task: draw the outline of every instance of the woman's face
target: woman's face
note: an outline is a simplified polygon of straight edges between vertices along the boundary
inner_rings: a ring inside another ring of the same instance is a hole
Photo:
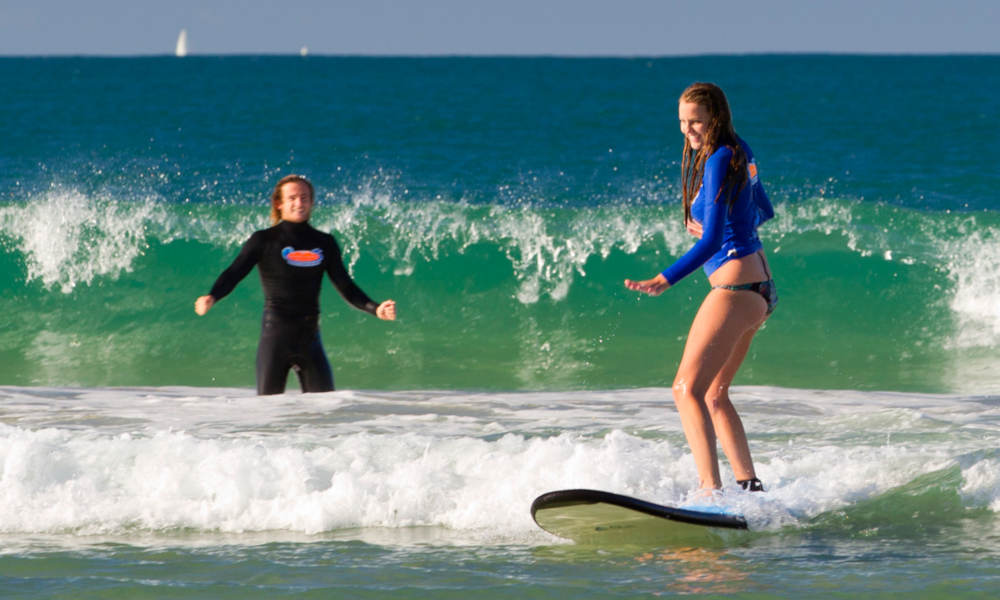
[[[697,151],[702,147],[709,122],[710,116],[704,106],[695,103],[687,102],[681,99],[678,110],[680,131],[686,137],[691,148]]]
[[[303,183],[296,181],[285,183],[281,188],[281,203],[279,207],[281,219],[288,222],[299,223],[305,222],[309,220],[313,204],[313,200],[308,186]]]

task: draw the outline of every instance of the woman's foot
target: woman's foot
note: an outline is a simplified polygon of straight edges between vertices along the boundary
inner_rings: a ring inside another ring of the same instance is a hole
[[[742,488],[744,490],[752,492],[765,492],[762,482],[757,478],[753,478],[751,479],[741,480],[737,480],[737,482]]]

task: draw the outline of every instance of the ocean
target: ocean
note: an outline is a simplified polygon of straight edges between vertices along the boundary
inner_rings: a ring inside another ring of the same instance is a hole
[[[0,58],[0,413],[0,597],[8,598],[467,598],[595,598],[694,594],[738,597],[992,597],[1000,584],[1000,176],[988,149],[1000,136],[1000,56],[749,55],[666,58],[241,56]],[[698,483],[669,390],[691,320],[708,287],[700,270],[658,298],[638,297],[621,283],[662,271],[692,243],[681,222],[677,96],[691,81],[716,81],[729,95],[737,131],[752,147],[777,216],[760,230],[778,286],[781,303],[756,338],[733,390],[767,494],[742,498],[724,464],[727,493],[743,499],[752,531],[718,548],[573,547],[537,529],[528,513],[532,498],[551,489],[591,487],[665,503],[681,501]],[[254,396],[254,361],[263,299],[256,272],[202,318],[192,310],[253,231],[268,227],[268,196],[275,182],[288,172],[307,175],[318,189],[313,225],[337,236],[351,275],[374,300],[396,299],[400,319],[384,323],[347,305],[328,283],[322,294],[322,332],[339,391],[303,396],[293,376],[285,396]]]

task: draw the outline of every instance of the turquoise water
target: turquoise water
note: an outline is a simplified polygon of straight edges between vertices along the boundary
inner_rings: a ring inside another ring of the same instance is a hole
[[[779,280],[783,306],[762,334],[741,376],[744,383],[803,387],[978,392],[997,389],[989,367],[1000,333],[1000,279],[993,268],[999,257],[996,172],[981,142],[997,134],[996,57],[907,58],[768,56],[657,60],[275,58],[3,59],[0,70],[6,82],[32,78],[34,85],[6,92],[0,233],[3,313],[21,315],[1,332],[0,380],[15,385],[251,385],[261,295],[254,275],[205,320],[192,317],[191,302],[207,289],[253,230],[267,226],[267,193],[281,173],[306,172],[320,188],[316,224],[338,235],[354,276],[373,297],[399,300],[399,323],[380,324],[346,306],[331,290],[323,293],[324,329],[339,383],[349,388],[603,389],[668,383],[685,331],[706,287],[700,273],[662,299],[636,299],[620,282],[660,271],[691,243],[677,221],[679,143],[674,104],[678,89],[694,78],[718,80],[730,91],[740,132],[752,143],[779,216],[762,231]],[[959,120],[945,115],[938,89],[950,89],[948,102],[965,107]]]
[[[250,57],[0,58],[0,311],[8,316],[0,330],[0,585],[16,597],[323,596],[331,586],[347,597],[555,597],[697,592],[802,596],[914,591],[930,596],[986,594],[998,581],[997,352],[1000,341],[1000,180],[988,148],[1000,135],[1000,57],[743,56],[646,59]],[[594,487],[666,502],[680,499],[696,483],[667,390],[691,320],[707,286],[699,272],[660,298],[638,298],[620,283],[664,268],[691,243],[680,222],[676,95],[693,80],[717,81],[730,96],[738,131],[751,143],[778,216],[761,230],[782,297],[777,311],[759,335],[736,382],[759,470],[771,491],[758,509],[758,531],[733,548],[682,552],[677,547],[605,553],[566,547],[536,530],[526,511],[533,496],[558,487]],[[337,235],[354,278],[373,298],[397,300],[400,320],[386,324],[348,307],[328,285],[322,299],[324,340],[340,387],[352,392],[253,400],[253,365],[262,299],[255,274],[202,319],[191,308],[254,230],[267,226],[267,194],[281,174],[306,173],[318,187],[314,225]]]

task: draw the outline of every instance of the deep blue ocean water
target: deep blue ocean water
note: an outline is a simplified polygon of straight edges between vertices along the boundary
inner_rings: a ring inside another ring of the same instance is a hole
[[[988,594],[998,583],[998,351],[1000,341],[1000,176],[989,149],[1000,136],[1000,56],[759,56],[628,59],[275,57],[0,58],[0,386],[0,585],[14,597],[325,596],[333,588],[345,597],[602,597],[657,592],[803,596],[919,592],[927,597]],[[659,298],[640,298],[623,288],[622,279],[651,277],[692,243],[681,223],[676,98],[694,80],[715,81],[729,94],[737,130],[753,148],[778,217],[760,229],[782,297],[735,382],[757,464],[771,491],[755,512],[758,532],[736,546],[713,550],[631,549],[624,553],[571,551],[535,529],[526,511],[534,495],[559,487],[596,487],[666,502],[681,499],[695,481],[668,389],[691,319],[708,286],[700,271]],[[262,297],[255,273],[202,319],[191,309],[253,231],[267,226],[268,194],[276,179],[293,172],[308,175],[319,192],[313,224],[337,236],[352,275],[373,298],[397,300],[400,320],[386,324],[348,307],[328,284],[322,295],[324,342],[342,392],[265,401],[252,397]]]

